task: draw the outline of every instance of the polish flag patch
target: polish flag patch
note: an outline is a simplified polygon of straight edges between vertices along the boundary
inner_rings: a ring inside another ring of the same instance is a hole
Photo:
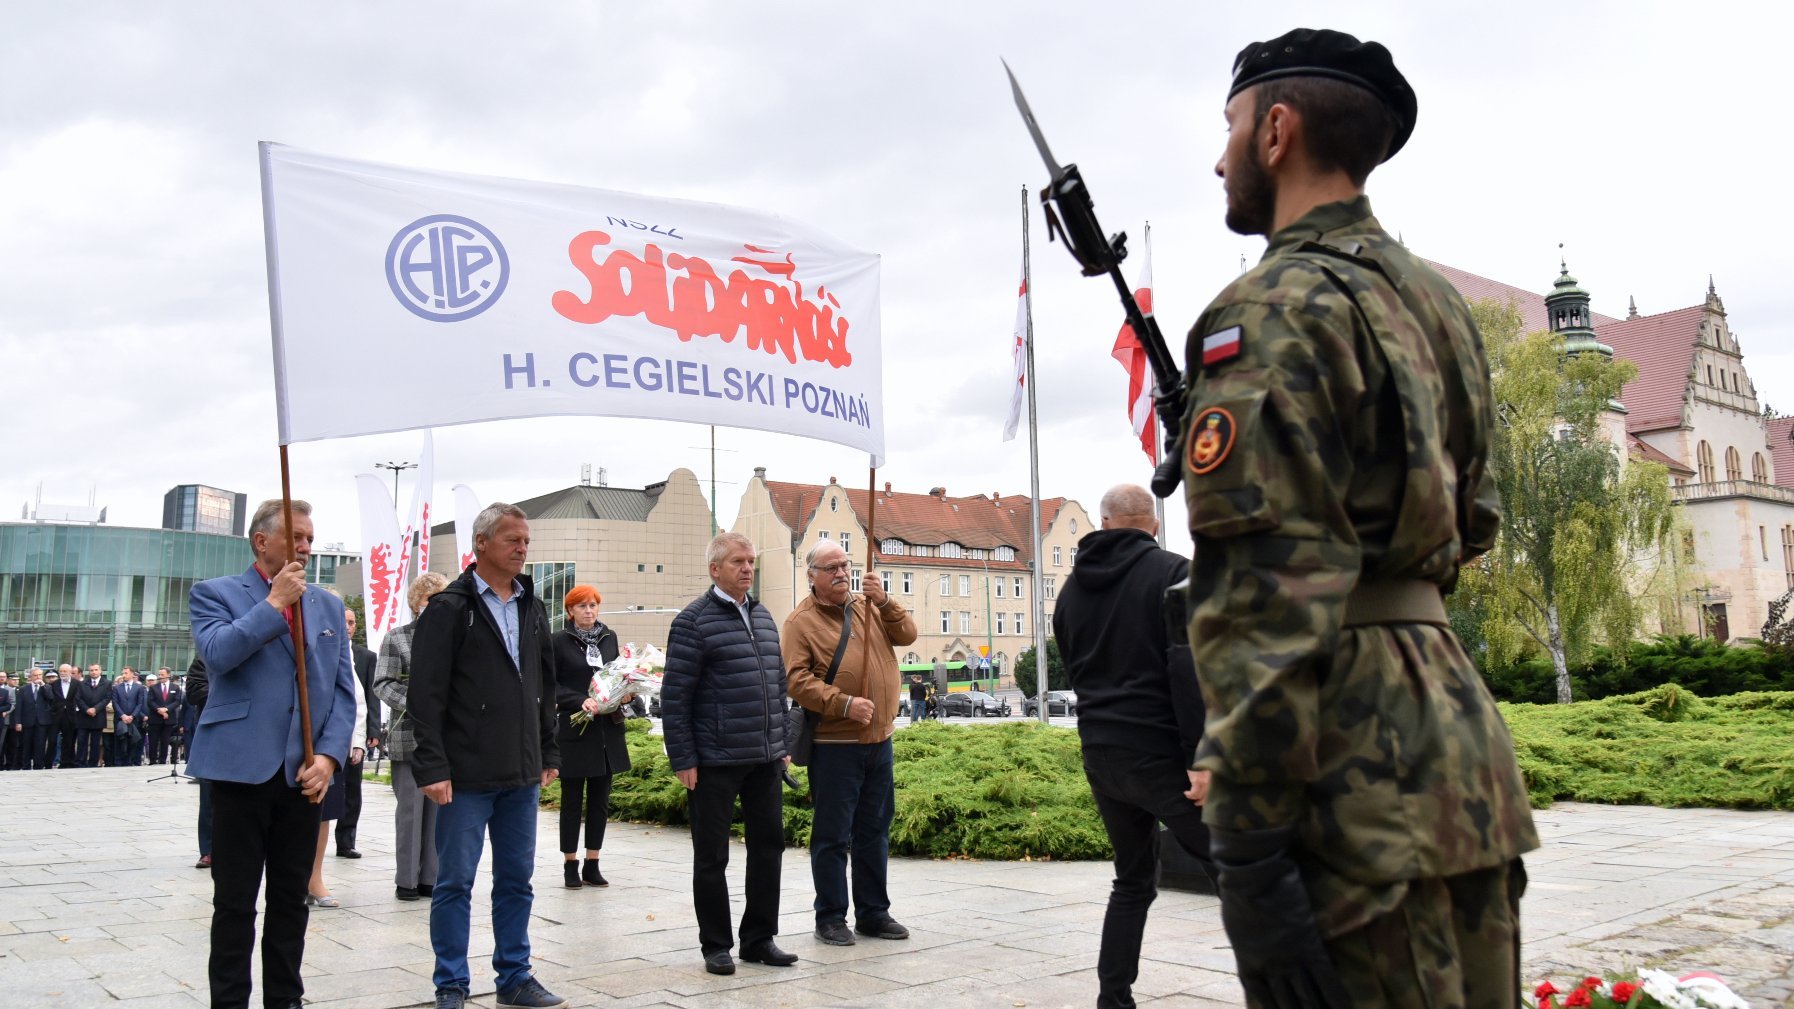
[[[1206,367],[1232,360],[1240,355],[1242,331],[1240,326],[1236,325],[1204,337],[1202,343],[1202,351],[1201,364]]]

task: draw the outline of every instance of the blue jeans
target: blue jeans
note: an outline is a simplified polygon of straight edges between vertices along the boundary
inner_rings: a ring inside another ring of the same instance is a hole
[[[467,990],[471,988],[467,951],[469,939],[471,893],[487,832],[492,839],[491,898],[494,945],[492,960],[499,992],[508,990],[531,976],[528,923],[533,901],[531,881],[535,856],[539,788],[534,787],[479,791],[454,789],[450,803],[438,807],[434,838],[438,861],[438,875],[432,895],[430,934],[436,958],[433,980],[438,989],[452,986]]]
[[[893,747],[889,739],[877,744],[816,743],[808,769],[813,801],[813,822],[810,849],[817,924],[844,923],[849,904],[848,867],[850,847],[852,867],[852,899],[856,923],[870,925],[890,918],[888,888],[888,835],[894,812]]]

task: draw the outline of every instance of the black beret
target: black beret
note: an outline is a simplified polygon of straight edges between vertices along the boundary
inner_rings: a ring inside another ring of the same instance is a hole
[[[1236,58],[1229,99],[1251,86],[1269,80],[1300,76],[1320,76],[1345,81],[1371,91],[1393,112],[1398,122],[1384,162],[1403,147],[1413,130],[1417,114],[1417,102],[1413,90],[1395,66],[1387,49],[1377,42],[1361,42],[1350,34],[1324,29],[1295,29],[1276,39],[1248,44]]]

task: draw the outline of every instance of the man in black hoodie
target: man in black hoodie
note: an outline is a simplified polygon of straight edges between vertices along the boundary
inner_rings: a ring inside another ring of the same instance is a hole
[[[1098,963],[1099,1009],[1131,1009],[1135,1003],[1131,995],[1148,908],[1156,896],[1158,823],[1163,822],[1180,844],[1208,869],[1208,837],[1200,807],[1208,773],[1187,770],[1201,736],[1205,712],[1187,644],[1170,639],[1163,608],[1166,590],[1187,576],[1189,560],[1157,546],[1153,499],[1143,487],[1119,484],[1104,495],[1100,505],[1101,528],[1079,541],[1073,571],[1060,595],[1053,621],[1054,635],[1078,699],[1078,727],[1087,777],[1114,851],[1116,874],[1107,908]]]

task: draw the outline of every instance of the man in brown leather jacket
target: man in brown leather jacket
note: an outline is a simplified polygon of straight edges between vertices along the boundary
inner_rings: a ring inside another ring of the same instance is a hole
[[[822,714],[808,771],[815,805],[810,850],[815,890],[816,938],[831,945],[852,945],[856,941],[846,925],[849,896],[846,868],[852,850],[852,901],[859,935],[904,940],[910,933],[891,917],[887,881],[888,835],[894,809],[892,736],[899,705],[899,671],[893,647],[913,644],[918,632],[910,613],[886,595],[877,576],[866,574],[863,596],[850,591],[851,562],[837,544],[819,539],[806,559],[810,593],[788,617],[781,633],[790,695],[802,708]],[[842,657],[832,683],[826,682],[838,651]]]

